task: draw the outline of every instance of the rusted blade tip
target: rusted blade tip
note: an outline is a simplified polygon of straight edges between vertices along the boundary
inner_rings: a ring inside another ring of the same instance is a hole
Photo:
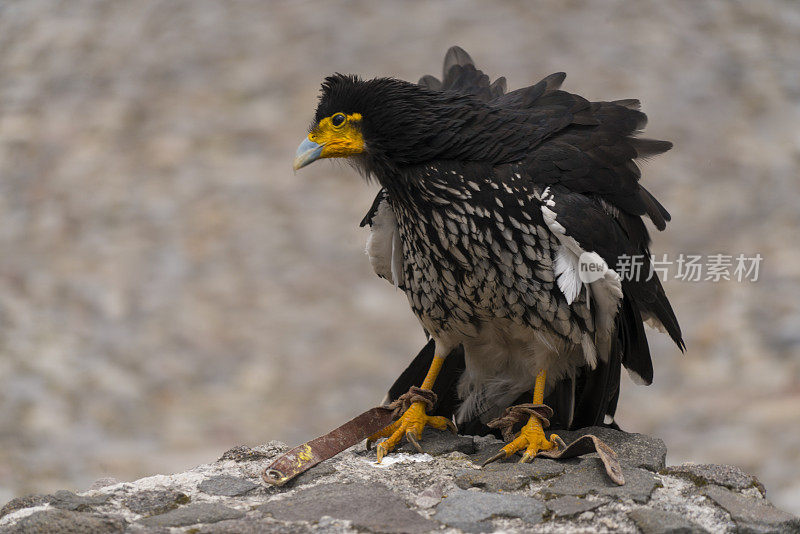
[[[280,471],[275,469],[267,468],[262,472],[262,477],[264,481],[272,485],[279,486],[283,485],[287,480],[286,476]]]

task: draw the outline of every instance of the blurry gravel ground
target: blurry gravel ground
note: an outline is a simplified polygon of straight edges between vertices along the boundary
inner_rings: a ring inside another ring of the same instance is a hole
[[[0,501],[25,493],[84,488],[102,475],[128,480],[156,472],[176,471],[204,462],[237,443],[253,445],[275,438],[294,444],[324,432],[376,402],[424,339],[402,295],[373,275],[363,254],[364,231],[356,227],[375,192],[346,167],[321,162],[293,176],[290,161],[313,113],[319,81],[334,71],[417,79],[422,73],[438,73],[446,47],[459,43],[492,75],[504,74],[515,88],[562,69],[569,73],[565,88],[595,99],[640,98],[651,120],[647,135],[676,142],[675,150],[646,164],[644,181],[674,215],[667,232],[654,237],[657,253],[760,253],[765,257],[758,283],[666,283],[690,347],[683,357],[662,336],[651,335],[657,383],[644,389],[626,382],[618,418],[626,429],[662,436],[671,452],[670,462],[734,463],[762,478],[775,504],[800,513],[800,187],[800,5],[794,2],[631,2],[358,2],[166,1],[108,2],[24,0],[0,2]]]

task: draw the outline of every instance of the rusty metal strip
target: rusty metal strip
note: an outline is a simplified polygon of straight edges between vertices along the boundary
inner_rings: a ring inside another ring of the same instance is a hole
[[[389,425],[392,421],[393,410],[385,407],[376,407],[365,412],[332,431],[324,435],[292,449],[279,457],[262,472],[262,477],[267,483],[277,486],[281,486],[307,470],[356,444]]]
[[[605,467],[608,476],[618,485],[624,485],[625,481],[623,473],[616,454],[612,449],[597,437],[591,434],[587,434],[579,438],[566,446],[561,442],[558,450],[542,451],[537,454],[537,456],[555,459],[563,459],[570,458],[587,454],[597,452]]]

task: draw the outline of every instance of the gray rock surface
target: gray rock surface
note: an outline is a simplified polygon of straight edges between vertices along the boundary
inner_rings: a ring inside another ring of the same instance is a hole
[[[177,508],[166,513],[153,516],[140,520],[141,524],[147,526],[178,527],[198,524],[203,523],[213,523],[224,520],[237,519],[245,515],[243,511],[232,508],[219,503],[205,502],[207,503],[196,503]]]
[[[468,489],[472,487],[494,491],[510,491],[519,490],[527,486],[530,482],[548,479],[563,473],[567,467],[566,463],[542,458],[534,462],[527,464],[522,464],[507,462],[490,464],[484,468],[479,470],[472,468],[463,471],[456,476],[455,483],[460,489]]]
[[[768,532],[795,533],[800,532],[800,518],[794,516],[776,508],[764,500],[737,493],[719,486],[709,486],[703,490],[703,494],[707,496],[717,504],[727,511],[735,522],[739,532],[750,532],[757,533]]]
[[[211,495],[230,496],[236,496],[245,494],[259,487],[259,485],[246,479],[239,477],[235,477],[227,475],[221,475],[203,481],[198,487],[199,490]]]
[[[643,508],[639,508],[628,512],[628,517],[633,520],[636,526],[641,530],[642,534],[693,534],[702,533],[707,531],[680,515],[675,513],[656,509]]]
[[[757,488],[763,495],[767,495],[764,487],[755,476],[746,473],[736,466],[708,464],[696,464],[688,463],[676,466],[672,466],[665,468],[664,472],[671,475],[684,477],[694,482],[699,485],[710,484],[721,486],[731,489],[742,490],[749,488]]]
[[[478,491],[455,490],[438,505],[434,519],[450,527],[455,527],[467,532],[492,532],[494,528],[490,520],[494,518],[519,518],[527,525],[532,525],[540,522],[546,509],[542,502],[529,497],[518,495],[507,495]]]
[[[122,502],[128,509],[137,514],[144,516],[156,515],[163,514],[178,507],[180,505],[186,504],[190,502],[190,498],[182,492],[169,489],[164,490],[148,490],[134,493],[124,498]]]
[[[559,462],[540,458],[529,464],[516,464],[517,457],[481,469],[476,462],[487,452],[496,451],[503,443],[492,438],[457,437],[446,433],[426,434],[421,446],[438,456],[398,451],[386,457],[381,465],[375,464],[375,454],[358,445],[323,463],[281,489],[263,484],[259,473],[287,447],[275,441],[255,448],[235,447],[215,462],[173,475],[157,475],[132,482],[107,485],[76,493],[63,491],[14,499],[0,509],[0,533],[141,533],[156,534],[199,533],[331,533],[380,532],[387,533],[464,532],[530,532],[539,533],[610,532],[655,534],[709,532],[799,532],[800,520],[768,503],[757,480],[734,467],[690,464],[663,467],[664,443],[646,436],[592,428],[587,430],[600,436],[618,451],[627,483],[617,487],[607,477],[600,460],[591,456]],[[565,439],[573,439],[577,433],[564,433]]]
[[[1,518],[8,514],[20,509],[29,508],[46,504],[50,501],[51,496],[47,495],[29,495],[27,496],[15,498],[4,505],[0,510],[0,518]]]
[[[598,458],[584,458],[579,465],[569,470],[562,476],[556,478],[543,489],[545,493],[558,496],[562,495],[585,496],[591,494],[604,495],[624,499],[630,499],[639,503],[647,502],[660,481],[653,472],[637,468],[622,468],[625,479],[625,484],[620,486],[610,480],[606,473],[603,463]]]
[[[51,498],[49,504],[53,507],[71,511],[89,511],[103,504],[110,499],[108,495],[81,496],[66,490],[59,490]]]
[[[308,484],[319,478],[336,473],[336,469],[328,462],[324,462],[308,470],[287,483],[286,487],[297,487],[306,484]]]
[[[571,496],[563,496],[545,501],[545,504],[554,517],[570,517],[588,511],[592,510],[608,502],[608,499],[602,498],[582,498]]]
[[[315,486],[312,488],[300,490],[288,499],[274,500],[260,507],[259,510],[277,519],[285,521],[310,521],[317,522],[324,516],[334,517],[351,521],[354,527],[379,532],[402,533],[421,533],[437,528],[437,524],[412,511],[401,497],[382,484],[348,483],[336,483]]]
[[[52,534],[109,534],[122,533],[125,529],[126,524],[121,518],[96,516],[87,513],[58,509],[36,511],[7,528],[3,530],[4,534],[29,534],[33,533]]]

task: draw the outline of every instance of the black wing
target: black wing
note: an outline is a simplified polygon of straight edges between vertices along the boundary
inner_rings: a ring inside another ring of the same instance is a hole
[[[641,218],[617,210],[605,208],[597,199],[572,191],[562,186],[550,186],[546,197],[555,216],[554,220],[567,236],[575,240],[583,251],[598,253],[610,268],[619,273],[624,273],[626,269],[622,263],[633,258],[641,259],[640,273],[630,276],[622,276],[621,283],[624,304],[619,312],[617,327],[624,336],[620,339],[621,363],[640,378],[646,385],[652,383],[653,369],[649,349],[642,322],[644,317],[652,318],[662,326],[681,350],[685,348],[679,324],[657,275],[652,272],[646,230]]]

